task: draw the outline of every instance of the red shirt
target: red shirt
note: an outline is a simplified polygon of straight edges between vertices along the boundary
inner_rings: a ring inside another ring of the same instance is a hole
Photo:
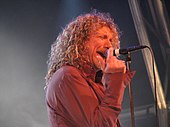
[[[119,122],[118,117],[121,111],[121,105],[124,92],[124,86],[125,74],[120,73],[108,74],[104,74],[102,79],[103,85],[95,83],[89,76],[88,74],[84,74],[74,67],[70,66],[64,66],[55,72],[52,77],[48,85],[46,95],[46,99],[48,115],[50,123],[52,127],[121,127]]]

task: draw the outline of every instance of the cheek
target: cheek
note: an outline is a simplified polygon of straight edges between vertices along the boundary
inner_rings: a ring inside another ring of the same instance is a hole
[[[90,48],[89,46],[88,54],[87,52],[86,56],[87,54],[90,61],[91,64],[95,64],[97,60],[96,47],[92,46]]]
[[[97,53],[96,52],[98,48],[102,46],[102,45],[101,41],[97,39],[95,39],[91,40],[91,41],[87,43],[87,51],[88,51],[86,55],[88,55],[91,61],[94,63],[94,59],[96,62],[96,57]]]

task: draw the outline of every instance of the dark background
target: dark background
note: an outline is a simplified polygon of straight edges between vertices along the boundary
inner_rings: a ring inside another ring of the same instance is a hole
[[[49,127],[45,103],[45,92],[43,88],[45,86],[45,82],[44,78],[46,74],[47,70],[46,62],[48,58],[48,53],[50,49],[50,46],[64,26],[80,14],[90,12],[91,9],[96,9],[102,12],[109,12],[119,27],[122,32],[121,41],[121,47],[125,47],[139,44],[134,26],[134,24],[127,0],[0,0],[0,127]],[[139,107],[154,104],[153,96],[142,54],[140,51],[132,54],[132,70],[136,70],[137,72],[133,80],[134,101],[135,107]],[[126,89],[123,105],[123,110],[129,110],[129,101],[128,92]],[[146,118],[146,121],[150,127],[155,125],[153,117],[151,121],[145,116],[143,120]],[[123,127],[128,127],[130,124],[122,121]],[[141,122],[137,120],[137,124]]]

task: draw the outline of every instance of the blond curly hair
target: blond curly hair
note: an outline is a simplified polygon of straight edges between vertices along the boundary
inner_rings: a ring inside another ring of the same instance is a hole
[[[85,42],[89,39],[89,35],[96,30],[104,26],[106,26],[110,28],[113,32],[116,32],[116,37],[118,33],[119,35],[119,30],[117,26],[112,19],[109,14],[97,12],[98,11],[94,10],[92,12],[82,15],[79,16],[74,20],[67,25],[59,35],[56,40],[51,46],[51,50],[49,54],[49,60],[47,61],[48,67],[48,72],[46,76],[46,83],[58,69],[65,65],[70,65],[75,67],[81,70],[83,65],[87,64],[93,68],[91,65],[89,58],[86,54],[87,54],[87,50],[85,46],[84,47]]]

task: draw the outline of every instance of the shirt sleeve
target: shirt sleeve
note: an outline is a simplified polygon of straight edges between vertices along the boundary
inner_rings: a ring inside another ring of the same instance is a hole
[[[124,78],[124,74],[119,73],[113,74],[104,74],[103,78],[103,82],[106,87],[106,89],[104,93],[104,96],[100,104],[93,90],[86,81],[78,72],[79,71],[73,71],[70,73],[59,73],[54,77],[58,77],[53,80],[52,81],[47,90],[46,99],[47,97],[48,112],[50,119],[51,117],[52,126],[54,127],[58,127],[59,122],[55,122],[60,118],[60,123],[68,123],[66,124],[70,127],[74,126],[75,127],[116,127],[116,123],[121,110],[121,103],[124,92],[124,87],[123,82]],[[61,116],[62,118],[62,122],[61,121]]]

